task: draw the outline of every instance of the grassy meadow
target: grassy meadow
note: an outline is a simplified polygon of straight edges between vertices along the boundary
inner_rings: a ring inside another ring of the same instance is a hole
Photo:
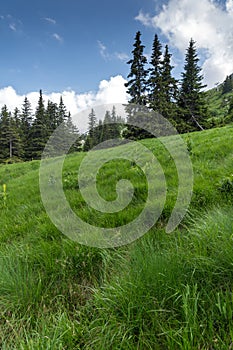
[[[231,350],[233,345],[233,179],[233,125],[225,127],[187,134],[182,136],[187,143],[194,170],[194,184],[192,200],[186,216],[174,233],[166,234],[165,227],[176,201],[178,179],[174,162],[159,140],[149,139],[140,141],[155,154],[163,168],[168,186],[166,201],[162,214],[152,229],[143,237],[128,245],[109,249],[87,247],[71,240],[58,231],[47,215],[40,197],[39,180],[39,161],[0,166],[0,254],[0,348],[14,350],[63,350],[94,349],[99,350],[164,349]],[[85,153],[67,155],[63,170],[63,187],[67,198],[73,210],[83,219],[92,224],[107,227],[119,226],[131,221],[140,213],[147,196],[147,183],[142,171],[129,161],[113,160],[102,167],[97,178],[98,190],[105,200],[114,200],[116,196],[116,184],[121,178],[130,179],[135,189],[132,201],[123,212],[112,214],[101,214],[87,205],[80,194],[77,179],[78,168]],[[2,191],[6,183],[6,194]]]

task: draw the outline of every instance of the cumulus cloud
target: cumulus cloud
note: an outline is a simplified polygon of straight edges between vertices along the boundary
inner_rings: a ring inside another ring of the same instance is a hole
[[[143,25],[153,27],[161,30],[162,34],[168,38],[170,45],[178,49],[183,54],[191,37],[197,42],[198,49],[204,49],[200,52],[205,52],[205,56],[202,57],[203,67],[202,65],[205,81],[210,88],[218,81],[223,81],[225,77],[233,72],[233,62],[232,58],[233,54],[233,0],[227,0],[223,9],[216,1],[210,0],[195,1],[191,0],[169,0],[168,4],[163,6],[161,11],[155,15],[147,14],[140,12],[136,18],[140,21]]]
[[[60,93],[43,93],[43,98],[46,105],[49,100],[58,104],[61,95],[68,110],[70,111],[74,121],[77,125],[80,131],[83,132],[87,130],[88,120],[88,114],[87,110],[102,105],[122,103],[122,104],[127,102],[128,98],[124,84],[126,81],[122,76],[118,75],[110,78],[109,80],[103,80],[101,81],[97,92],[90,92],[78,94],[71,90],[66,90]],[[21,108],[25,97],[25,95],[19,95],[12,86],[8,86],[0,89],[0,108],[6,104],[9,110],[13,111],[15,107]],[[37,92],[30,92],[26,95],[32,105],[34,111],[38,103],[39,93]],[[101,114],[98,118],[102,118]]]

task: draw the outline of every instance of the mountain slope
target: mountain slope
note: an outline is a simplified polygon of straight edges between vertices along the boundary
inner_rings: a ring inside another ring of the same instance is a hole
[[[233,97],[233,74],[229,75],[230,83],[229,85],[226,79],[223,83],[217,85],[215,88],[211,89],[206,92],[206,97],[210,113],[211,113],[211,118],[212,116],[215,120],[215,125],[219,125],[219,126],[223,125],[224,121],[224,118],[227,116],[230,102]]]
[[[83,246],[69,239],[57,230],[48,217],[41,202],[38,177],[40,161],[0,166],[0,186],[6,185],[6,195],[0,194],[0,310],[1,314],[0,349],[43,349],[141,349],[196,349],[230,349],[233,328],[232,315],[233,303],[232,299],[233,281],[232,201],[233,191],[232,164],[233,125],[182,135],[188,144],[194,172],[194,187],[192,201],[189,212],[182,225],[172,234],[165,234],[164,226],[175,203],[178,182],[174,161],[156,138],[140,141],[155,154],[163,168],[168,185],[167,198],[162,216],[155,226],[147,235],[130,245],[116,249],[100,249]],[[98,214],[86,205],[79,191],[77,180],[77,171],[85,155],[81,153],[67,155],[63,171],[63,187],[67,198],[74,211],[93,225],[101,224],[106,227],[124,224],[139,214],[147,195],[147,188],[142,171],[131,162],[113,158],[117,150],[111,149],[113,160],[105,165],[97,177],[99,193],[107,200],[114,200],[116,196],[116,184],[121,177],[130,180],[135,187],[135,193],[131,205],[121,212],[109,217],[109,214]],[[173,135],[170,139],[176,149],[176,140]],[[107,150],[98,150],[100,157]]]

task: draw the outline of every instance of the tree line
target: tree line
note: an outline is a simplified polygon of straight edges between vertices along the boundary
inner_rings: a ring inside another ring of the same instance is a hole
[[[195,41],[191,39],[185,55],[184,68],[179,81],[172,76],[172,56],[167,45],[163,48],[157,34],[155,34],[152,46],[152,51],[150,59],[145,56],[144,51],[145,47],[141,40],[141,34],[139,30],[136,34],[132,52],[132,58],[126,63],[131,67],[125,84],[130,101],[126,107],[127,121],[117,115],[115,106],[111,111],[106,111],[102,119],[97,120],[94,109],[92,109],[88,117],[88,130],[87,134],[80,136],[77,127],[73,124],[70,113],[65,106],[61,96],[59,104],[49,101],[45,107],[42,93],[40,89],[38,104],[34,113],[26,96],[20,111],[17,107],[12,114],[5,104],[0,111],[0,162],[11,162],[19,160],[27,161],[33,159],[39,159],[50,136],[58,126],[62,125],[60,142],[64,142],[64,135],[74,135],[77,140],[71,148],[70,152],[82,150],[86,151],[107,140],[120,138],[139,139],[153,136],[139,128],[132,125],[137,117],[130,107],[134,105],[147,107],[148,111],[154,111],[151,118],[156,118],[157,112],[171,122],[180,133],[206,129],[214,126],[214,120],[211,116],[206,101],[206,93],[202,90],[206,87],[203,83],[203,77],[199,63]],[[233,75],[227,77],[223,84],[222,93],[227,93],[233,89]],[[229,105],[229,112],[226,120],[227,124],[233,121],[233,97]],[[85,142],[81,148],[81,139]],[[51,154],[56,154],[55,150],[51,150]]]
[[[47,106],[46,107],[43,98],[42,90],[40,90],[38,104],[34,113],[33,113],[30,101],[25,97],[21,110],[20,111],[17,107],[12,114],[4,104],[0,112],[0,163],[7,162],[26,161],[34,159],[39,159],[49,138],[53,132],[59,125],[63,125],[63,137],[67,132],[67,138],[69,134],[75,134],[77,137],[77,142],[72,146],[70,152],[80,150],[79,131],[72,121],[70,112],[68,112],[61,96],[59,104],[48,101]]]
[[[155,34],[152,47],[152,53],[149,62],[144,54],[144,50],[145,46],[142,44],[140,31],[138,31],[135,37],[134,48],[132,52],[132,58],[126,63],[130,65],[130,72],[128,76],[128,80],[125,85],[130,96],[129,103],[147,106],[150,109],[159,113],[173,124],[179,132],[186,132],[200,130],[208,126],[208,119],[209,115],[207,105],[206,105],[203,78],[199,64],[199,60],[194,40],[190,40],[189,45],[186,51],[184,69],[181,75],[180,81],[174,78],[172,74],[173,67],[171,63],[172,56],[169,50],[168,44],[162,51],[162,46],[157,34]],[[129,135],[133,138],[140,138],[141,131],[134,128],[129,128]]]
[[[179,132],[186,132],[200,130],[208,126],[208,119],[209,115],[207,106],[205,100],[205,94],[202,90],[206,86],[202,83],[203,77],[201,74],[201,69],[198,64],[199,60],[197,54],[194,40],[191,39],[186,53],[184,69],[180,82],[172,76],[173,67],[171,63],[172,56],[167,44],[163,50],[157,34],[155,34],[152,47],[152,53],[149,62],[144,53],[145,46],[142,43],[140,30],[136,34],[132,52],[132,57],[127,63],[130,67],[130,71],[127,77],[127,83],[125,84],[129,97],[129,104],[126,108],[127,120],[127,129],[120,135],[130,139],[140,139],[148,137],[152,137],[152,135],[141,128],[132,126],[138,117],[137,113],[130,108],[131,105],[144,106],[150,110],[160,114],[171,122]],[[100,135],[103,135],[103,125],[97,125],[96,120],[93,118],[94,112],[93,110],[89,117],[89,130],[84,149],[87,150],[97,143],[101,141]],[[156,114],[152,112],[152,118],[156,118]],[[152,124],[155,121],[151,120]]]
[[[97,118],[94,109],[92,108],[90,113],[88,117],[88,132],[85,138],[85,141],[83,149],[85,152],[105,141],[110,140],[118,139],[122,138],[122,132],[124,128],[125,124],[125,120],[121,116],[117,115],[115,106],[113,106],[111,111],[107,110],[102,121],[102,119],[97,120]],[[103,144],[102,147],[107,147],[111,146],[111,143],[108,143],[108,146]],[[114,146],[114,141],[112,143]]]
[[[156,118],[157,112],[171,122],[176,129],[181,133],[196,131],[214,127],[216,123],[215,119],[208,110],[208,106],[206,100],[206,93],[204,90],[203,77],[200,66],[195,41],[190,39],[188,47],[186,51],[183,70],[180,80],[174,78],[172,74],[172,55],[169,51],[168,44],[163,48],[161,43],[157,34],[155,34],[152,46],[152,52],[149,61],[144,52],[145,47],[142,43],[140,30],[136,34],[133,46],[132,57],[127,63],[130,67],[130,71],[127,77],[127,81],[125,85],[129,96],[129,103],[126,108],[127,120],[128,125],[124,131],[118,126],[118,133],[122,138],[137,139],[152,137],[152,135],[141,128],[136,127],[131,125],[138,119],[138,114],[129,106],[142,106],[147,108],[148,112],[153,111],[151,118]],[[100,121],[99,125],[94,118],[94,109],[89,116],[89,129],[87,138],[84,147],[87,150],[99,142],[103,141],[103,133],[107,139],[107,134],[104,130],[105,125]],[[224,82],[223,87],[223,94],[233,90],[233,76],[228,76]],[[225,123],[229,123],[233,121],[233,97],[229,105],[228,115],[225,119]],[[152,124],[157,122],[151,119]]]

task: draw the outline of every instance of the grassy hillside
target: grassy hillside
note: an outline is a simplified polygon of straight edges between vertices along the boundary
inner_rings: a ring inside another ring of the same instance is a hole
[[[223,94],[223,84],[221,84],[217,87],[207,91],[206,94],[207,102],[211,117],[215,118],[217,126],[218,125],[223,125],[224,119],[227,115],[229,107],[230,100],[232,99],[233,95],[233,91],[228,92]]]
[[[70,240],[56,229],[45,212],[40,196],[38,176],[40,161],[0,166],[0,186],[7,184],[6,195],[0,195],[0,305],[1,314],[0,325],[0,349],[144,349],[230,349],[233,339],[233,275],[232,232],[233,222],[232,199],[233,195],[232,162],[233,125],[182,136],[188,143],[194,171],[194,190],[189,212],[178,229],[172,234],[165,234],[165,226],[176,200],[178,179],[174,162],[159,141],[152,138],[141,142],[154,152],[163,167],[168,185],[167,198],[163,212],[158,222],[145,236],[128,246],[112,249],[102,249],[86,247]],[[101,215],[84,202],[77,184],[77,170],[85,154],[73,154],[66,157],[63,172],[63,186],[71,207],[86,221],[106,227],[115,227],[131,221],[142,209],[147,193],[147,185],[141,170],[129,161],[114,160],[103,167],[97,180],[100,194],[107,200],[113,200],[116,195],[116,183],[121,178],[130,179],[136,189],[131,204],[121,213]]]

